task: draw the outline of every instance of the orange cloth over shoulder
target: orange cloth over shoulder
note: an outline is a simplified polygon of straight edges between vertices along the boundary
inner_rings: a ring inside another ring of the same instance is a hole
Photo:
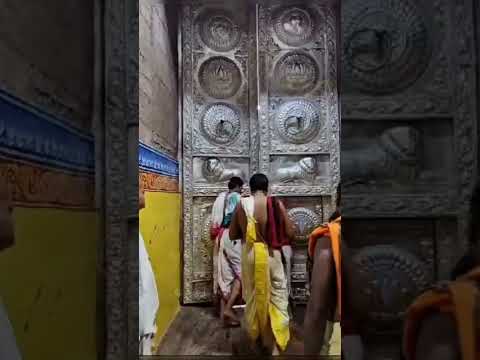
[[[308,246],[308,254],[311,259],[315,258],[314,257],[315,249],[318,239],[324,237],[328,237],[331,241],[331,245],[335,266],[336,273],[337,297],[337,303],[338,315],[341,317],[341,255],[341,217],[339,217],[334,220],[328,223],[327,225],[323,225],[314,230],[309,237]]]
[[[476,302],[479,298],[479,294],[478,283],[480,283],[480,266],[453,282],[447,283],[444,287],[427,291],[415,300],[408,310],[405,322],[404,337],[404,352],[407,360],[422,360],[415,358],[416,347],[419,328],[422,320],[431,312],[436,312],[449,313],[455,318],[457,326],[457,332],[463,360],[475,360],[480,359],[480,334],[474,334],[477,328],[475,312]]]

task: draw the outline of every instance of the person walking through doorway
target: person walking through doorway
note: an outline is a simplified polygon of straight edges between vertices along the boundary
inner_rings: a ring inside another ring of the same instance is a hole
[[[268,196],[268,178],[263,174],[256,174],[251,177],[249,184],[252,195],[242,199],[234,213],[230,227],[230,238],[242,238],[242,294],[246,305],[243,324],[251,340],[259,343],[273,355],[277,355],[286,349],[290,339],[290,319],[288,309],[288,296],[287,279],[282,260],[281,248],[285,237],[293,240],[294,230],[283,204],[278,198]]]
[[[217,198],[213,206],[212,213],[212,221],[211,236],[214,243],[214,254],[213,258],[214,278],[214,297],[220,299],[220,316],[222,321],[228,326],[237,326],[241,324],[232,308],[241,293],[241,240],[229,236],[229,228],[234,210],[240,202],[243,184],[243,180],[238,177],[232,177],[228,184],[228,191],[220,194]]]

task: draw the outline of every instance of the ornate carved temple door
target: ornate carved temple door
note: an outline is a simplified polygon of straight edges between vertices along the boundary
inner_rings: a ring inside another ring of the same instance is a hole
[[[449,278],[453,266],[466,249],[466,215],[476,170],[476,146],[475,81],[475,48],[472,31],[472,1],[426,0],[344,0],[342,4],[342,192],[343,238],[352,249],[357,273],[367,274],[368,281],[356,282],[358,291],[352,293],[352,302],[365,317],[361,324],[369,359],[400,359],[402,320],[404,312],[414,298],[434,281]]]
[[[217,194],[225,190],[228,179],[235,174],[247,180],[254,172],[263,172],[270,177],[272,193],[283,197],[291,217],[297,226],[297,239],[294,252],[292,275],[293,297],[300,302],[308,297],[306,265],[306,238],[312,229],[327,219],[333,210],[335,190],[339,180],[339,129],[336,60],[336,13],[325,1],[285,2],[265,1],[258,4],[244,1],[193,1],[182,4],[182,36],[183,158],[183,303],[210,302],[212,293],[212,242],[209,237],[211,207]]]

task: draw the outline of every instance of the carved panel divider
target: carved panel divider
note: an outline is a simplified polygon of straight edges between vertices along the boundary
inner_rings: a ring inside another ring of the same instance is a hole
[[[210,302],[212,293],[212,243],[208,235],[211,207],[217,194],[225,190],[227,181],[233,176],[239,176],[246,180],[257,171],[267,174],[271,180],[273,194],[284,197],[290,215],[297,225],[298,233],[293,265],[294,299],[305,301],[308,295],[306,272],[306,234],[329,216],[333,209],[334,195],[339,178],[339,130],[336,61],[336,18],[334,12],[319,1],[267,2],[253,6],[242,2],[186,1],[182,6],[183,158],[184,266],[183,279],[183,303]]]

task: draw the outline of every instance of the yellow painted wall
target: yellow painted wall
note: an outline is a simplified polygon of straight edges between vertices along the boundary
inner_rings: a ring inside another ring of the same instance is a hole
[[[0,294],[5,304],[15,331],[19,347],[25,360],[63,359],[76,360],[93,360],[97,358],[96,339],[96,282],[97,218],[94,212],[68,210],[48,209],[16,208],[14,212],[16,240],[14,247],[0,253]]]
[[[140,213],[140,230],[144,239],[151,261],[156,280],[159,293],[160,306],[157,318],[157,325],[158,329],[156,338],[154,342],[156,347],[179,311],[180,306],[179,302],[180,294],[180,261],[181,257],[180,250],[180,195],[177,193],[147,192],[145,197],[146,203],[146,207]]]

